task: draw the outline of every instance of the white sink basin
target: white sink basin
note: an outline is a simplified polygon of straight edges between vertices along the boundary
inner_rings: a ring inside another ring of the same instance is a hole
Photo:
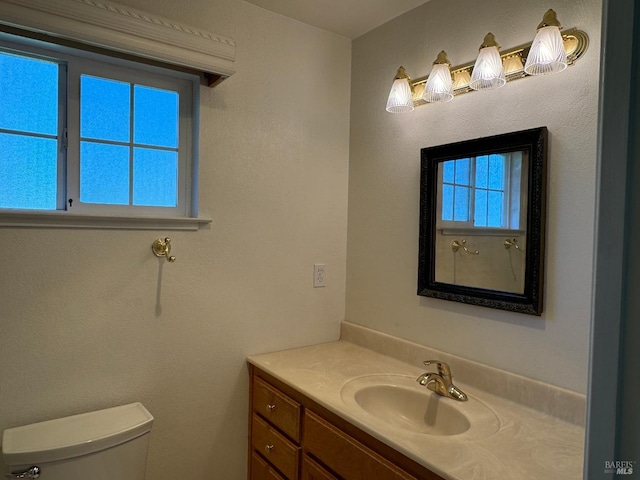
[[[499,422],[494,412],[475,398],[470,397],[468,401],[462,402],[441,396],[418,384],[413,377],[398,375],[384,375],[380,374],[358,377],[346,383],[342,388],[341,395],[344,403],[369,421],[381,422],[392,428],[422,434],[446,436],[461,435],[477,438],[491,435],[499,429]]]

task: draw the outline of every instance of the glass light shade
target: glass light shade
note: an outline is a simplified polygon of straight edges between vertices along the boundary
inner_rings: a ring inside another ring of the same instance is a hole
[[[453,100],[453,84],[449,64],[434,64],[427,81],[423,96],[423,99],[427,102],[447,102]]]
[[[567,66],[567,60],[563,40],[558,26],[545,26],[539,29],[530,49],[524,68],[525,72],[530,75],[542,75],[556,73],[563,71]]]
[[[396,78],[393,82],[386,106],[386,110],[391,113],[399,113],[410,112],[414,110],[414,107],[411,89],[407,78]]]
[[[499,88],[505,85],[506,81],[501,57],[496,46],[489,46],[481,48],[474,66],[469,87],[475,90],[486,90]]]

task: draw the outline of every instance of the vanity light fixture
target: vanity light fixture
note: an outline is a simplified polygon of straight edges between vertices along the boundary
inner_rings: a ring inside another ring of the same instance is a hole
[[[555,12],[550,10],[545,13],[542,21],[538,26],[538,32],[533,42],[502,51],[491,33],[486,35],[476,61],[452,67],[444,51],[439,54],[429,75],[412,81],[403,67],[399,68],[393,83],[387,104],[387,112],[396,113],[412,111],[414,106],[440,101],[450,101],[454,96],[476,90],[499,88],[509,81],[536,75],[558,73],[582,57],[588,47],[589,39],[585,32],[574,28],[562,31]]]
[[[480,47],[479,53],[476,61],[474,65],[469,86],[475,90],[484,90],[500,88],[506,84],[503,64],[499,52],[499,47],[492,33],[488,33],[485,37],[483,43]]]
[[[445,51],[441,51],[433,63],[432,69],[425,86],[422,98],[427,102],[447,102],[453,100],[453,83],[450,68],[451,64],[447,56]]]

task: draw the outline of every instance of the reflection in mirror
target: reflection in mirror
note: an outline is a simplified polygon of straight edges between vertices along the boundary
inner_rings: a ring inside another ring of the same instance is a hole
[[[422,149],[420,239],[418,294],[438,298],[539,315],[542,310],[542,295],[544,239],[544,217],[546,178],[546,127]]]
[[[526,242],[526,220],[528,151],[517,150],[512,152],[495,153],[443,161],[438,164],[436,235],[436,257],[435,278],[437,282],[509,292],[524,293],[525,256],[515,249],[505,249],[504,238],[509,237],[518,241],[518,247],[524,249]],[[462,237],[478,252],[476,257],[466,255],[467,250],[454,247],[452,238]]]

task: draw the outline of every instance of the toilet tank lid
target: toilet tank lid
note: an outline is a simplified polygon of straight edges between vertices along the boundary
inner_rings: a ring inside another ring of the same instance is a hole
[[[4,431],[2,441],[3,459],[6,465],[15,465],[32,464],[67,459],[106,449],[123,443],[150,432],[154,418],[140,402],[115,407],[8,429]]]

